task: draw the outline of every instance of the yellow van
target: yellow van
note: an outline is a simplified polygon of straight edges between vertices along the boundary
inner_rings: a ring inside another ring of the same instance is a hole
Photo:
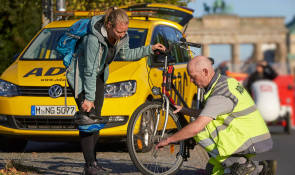
[[[22,151],[25,147],[28,140],[43,140],[48,141],[52,140],[57,141],[73,140],[78,138],[78,132],[75,127],[73,121],[73,116],[77,109],[73,96],[69,88],[64,88],[66,84],[65,73],[66,69],[63,65],[61,58],[55,50],[58,39],[65,30],[78,20],[68,20],[66,21],[55,21],[49,24],[40,30],[28,45],[21,53],[14,63],[7,68],[0,77],[0,150],[7,151]],[[150,56],[134,61],[115,60],[110,66],[110,75],[105,88],[105,98],[101,116],[109,117],[110,122],[107,127],[100,132],[101,136],[109,137],[112,136],[121,137],[126,135],[128,122],[130,117],[136,108],[148,100],[151,100],[158,97],[153,96],[151,90],[152,86],[161,86],[162,78],[162,73],[160,68],[154,67]],[[182,36],[182,29],[192,17],[193,10],[177,6],[158,4],[140,4],[142,5],[124,7],[130,16],[129,33],[131,48],[160,42],[166,46],[170,43],[179,41]],[[174,84],[182,95],[189,106],[193,103],[196,95],[196,87],[190,82],[189,77],[186,71],[186,65],[191,57],[188,51],[180,47],[175,47],[171,53],[176,59]]]

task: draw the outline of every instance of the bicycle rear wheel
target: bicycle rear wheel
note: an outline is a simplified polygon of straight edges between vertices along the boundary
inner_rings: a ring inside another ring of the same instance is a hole
[[[161,139],[162,141],[161,135],[163,130],[164,122],[165,111],[162,110],[162,103],[158,102],[146,102],[138,108],[133,114],[131,118],[128,126],[127,135],[127,145],[129,153],[131,159],[135,165],[143,174],[150,175],[162,175],[175,174],[179,169],[183,163],[183,159],[182,155],[184,150],[184,141],[177,142],[169,145],[159,150],[155,150],[155,146]],[[164,139],[181,129],[181,126],[179,121],[177,115],[173,114],[170,108],[168,118],[168,123],[164,135]],[[157,125],[157,115],[158,115],[160,119]]]

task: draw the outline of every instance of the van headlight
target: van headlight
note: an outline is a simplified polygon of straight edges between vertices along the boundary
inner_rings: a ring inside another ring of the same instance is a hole
[[[131,81],[126,81],[114,83],[105,85],[104,96],[104,97],[108,98],[117,97],[125,97],[133,95],[136,91],[136,81],[134,80],[129,80]]]
[[[11,97],[19,95],[17,86],[11,83],[0,79],[0,96]]]

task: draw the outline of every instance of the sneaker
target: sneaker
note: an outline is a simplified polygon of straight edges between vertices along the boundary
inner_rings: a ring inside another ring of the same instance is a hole
[[[254,172],[256,167],[254,163],[251,161],[247,161],[247,162],[243,164],[235,163],[231,166],[231,174],[234,175],[249,175],[253,172]]]
[[[265,161],[260,161],[259,164],[259,166],[262,166],[261,172],[259,172],[259,175],[271,175],[276,174],[273,172],[275,172],[272,166],[273,166],[275,165],[271,165],[273,161],[269,161],[263,160]]]
[[[109,175],[109,172],[107,170],[100,166],[95,162],[94,162],[90,165],[85,165],[84,168],[82,175]]]
[[[95,161],[96,163],[96,165],[94,165],[110,173],[112,171],[109,169],[105,168],[101,166],[97,160]]]
[[[108,122],[108,118],[102,117],[96,117],[98,116],[92,117],[93,118],[87,116],[86,113],[82,112],[78,112],[80,111],[76,112],[74,116],[74,120],[75,124],[79,126],[79,125],[83,125],[100,124],[104,124]]]

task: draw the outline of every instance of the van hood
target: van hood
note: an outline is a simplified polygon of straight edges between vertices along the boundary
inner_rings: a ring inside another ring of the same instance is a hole
[[[140,75],[143,75],[143,72],[146,72],[146,63],[144,58],[137,61],[113,61],[109,68],[110,70],[109,79],[108,77],[107,84],[112,83],[123,81],[132,80],[138,79],[134,76]]]
[[[65,81],[66,79],[65,75],[66,69],[63,65],[62,61],[38,61],[34,60],[30,61],[24,60],[20,60],[15,62],[6,69],[1,76],[1,79],[10,82],[19,86],[50,86],[54,84],[59,84],[63,86],[65,85]]]
[[[66,79],[65,72],[66,74],[66,68],[63,66],[62,61],[39,61],[33,60],[35,61],[18,61],[14,63],[5,70],[1,76],[1,79],[9,82],[19,86],[51,86],[54,84],[58,84],[64,87]],[[141,74],[142,71],[146,71],[146,67],[145,59],[141,59],[137,61],[114,61],[110,66],[110,75],[107,83],[110,83],[134,79],[134,75],[138,73]]]

